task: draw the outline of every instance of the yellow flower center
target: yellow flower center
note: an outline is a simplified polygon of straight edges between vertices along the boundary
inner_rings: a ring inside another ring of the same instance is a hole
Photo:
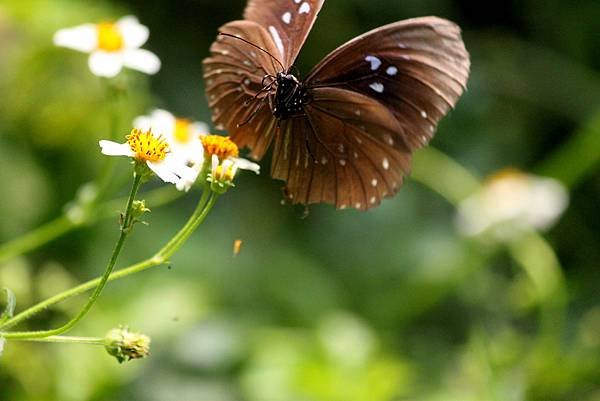
[[[485,181],[487,185],[506,180],[526,180],[528,176],[520,170],[516,168],[512,167],[508,167],[500,170],[494,173],[488,177]]]
[[[132,129],[131,134],[126,137],[129,145],[135,154],[135,158],[139,160],[155,162],[163,160],[169,151],[168,145],[162,136],[155,137],[151,130],[145,131],[137,129]]]
[[[233,181],[235,177],[234,171],[232,166],[225,168],[221,165],[219,165],[216,169],[215,174],[214,174],[216,179],[220,181],[229,182]]]
[[[119,51],[123,48],[124,44],[123,37],[118,27],[115,23],[101,23],[97,25],[98,41],[98,48],[105,51],[110,52],[114,52]]]
[[[191,135],[191,131],[190,127],[191,125],[191,121],[187,119],[181,119],[177,118],[175,122],[175,131],[174,136],[177,141],[181,143],[185,143],[189,142]]]
[[[216,155],[220,160],[224,160],[230,157],[237,157],[239,154],[239,150],[236,144],[228,137],[216,135],[207,135],[200,138],[204,147],[205,152],[209,155]]]

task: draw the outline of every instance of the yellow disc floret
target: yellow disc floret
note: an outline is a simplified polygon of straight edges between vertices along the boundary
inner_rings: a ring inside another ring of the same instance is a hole
[[[191,135],[191,121],[187,119],[181,119],[177,118],[175,122],[175,129],[174,136],[177,141],[181,143],[185,143],[189,142]]]
[[[235,170],[232,166],[224,167],[223,165],[219,165],[214,173],[215,178],[219,181],[227,182],[231,182],[234,180],[235,176]]]
[[[144,161],[156,162],[164,159],[169,151],[168,144],[162,136],[155,136],[151,130],[145,131],[138,129],[132,129],[131,134],[126,137],[129,145],[134,153],[136,159]]]
[[[105,51],[110,52],[114,52],[122,50],[124,46],[124,42],[123,37],[118,27],[115,23],[101,23],[97,25],[98,41],[98,48]]]
[[[237,157],[239,154],[239,150],[236,144],[228,137],[216,135],[209,135],[201,137],[201,139],[205,152],[209,155],[216,155],[220,160],[224,160],[230,157]]]

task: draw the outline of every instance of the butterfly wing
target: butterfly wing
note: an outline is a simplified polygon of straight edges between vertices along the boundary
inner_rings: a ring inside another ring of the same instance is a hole
[[[452,22],[436,17],[423,17],[398,22],[375,29],[348,42],[331,53],[312,70],[305,82],[310,87],[339,87],[360,93],[375,99],[388,108],[402,126],[393,137],[393,141],[401,141],[412,150],[423,146],[433,137],[439,120],[453,108],[465,89],[469,74],[470,60],[461,37],[460,28]]]
[[[323,202],[334,203],[339,210],[348,207],[364,210],[379,204],[383,198],[397,192],[410,168],[411,153],[428,142],[433,135],[438,122],[455,105],[465,88],[469,73],[469,57],[461,38],[459,28],[451,22],[435,17],[427,17],[403,21],[382,27],[358,37],[335,50],[313,69],[305,81],[312,100],[305,108],[306,116],[287,123],[277,139],[272,167],[272,176],[286,181],[286,192],[291,202],[305,204]]]
[[[230,133],[233,140],[241,147],[248,147],[252,149],[252,158],[261,159],[274,137],[276,121],[271,112],[267,97],[270,91],[261,92],[265,75],[276,75],[281,68],[268,54],[240,40],[227,36],[218,36],[216,41],[211,46],[211,56],[203,61],[203,72],[209,104],[213,112],[213,121],[218,129],[225,129]],[[234,21],[223,26],[218,30],[223,33],[247,40],[274,55],[278,51],[269,33],[260,25],[251,21]]]
[[[323,4],[324,0],[250,0],[244,13],[244,20],[253,21],[264,27],[270,34],[277,49],[276,53],[286,70],[292,66],[312,27]]]
[[[313,101],[305,108],[306,116],[286,120],[282,122],[280,133],[275,142],[271,171],[273,177],[286,181],[286,195],[291,203],[309,204],[314,203],[332,203],[339,209],[352,208],[364,210],[379,204],[382,198],[396,193],[410,167],[411,152],[401,143],[391,145],[390,140],[401,127],[390,111],[378,101],[356,92],[338,88],[319,88],[312,91]]]

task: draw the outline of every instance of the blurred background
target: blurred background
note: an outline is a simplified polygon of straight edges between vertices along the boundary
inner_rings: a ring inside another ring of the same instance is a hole
[[[268,178],[268,160],[263,161],[263,175],[240,175],[235,189],[224,195],[199,231],[172,260],[171,268],[161,267],[110,284],[85,320],[70,335],[100,336],[121,323],[153,337],[151,357],[119,365],[99,347],[8,342],[0,361],[0,401],[142,400],[147,401],[364,401],[428,400],[435,401],[600,400],[600,237],[598,160],[600,156],[600,3],[596,0],[466,2],[455,0],[327,0],[297,64],[304,75],[327,53],[354,36],[384,24],[415,16],[436,15],[456,21],[463,29],[466,45],[473,59],[468,92],[441,125],[431,145],[480,178],[510,166],[560,180],[570,192],[570,205],[560,221],[542,236],[505,243],[483,238],[466,238],[456,231],[456,206],[422,182],[433,181],[444,173],[417,155],[414,174],[397,196],[368,213],[334,211],[330,206],[313,206],[305,219],[303,209],[280,205],[282,184]],[[119,104],[119,132],[127,133],[133,118],[160,106],[179,116],[210,122],[200,68],[219,25],[242,16],[244,0],[121,0],[2,0],[0,10],[0,243],[6,243],[61,215],[83,184],[93,180],[103,162],[96,141],[110,136],[110,109],[102,83],[87,70],[87,55],[52,46],[52,33],[61,28],[134,14],[152,31],[146,48],[156,53],[164,63],[161,72],[150,78],[128,70],[122,76],[130,91]],[[16,292],[19,310],[101,273],[118,234],[116,209],[109,218],[88,223],[26,254],[9,258],[0,264],[0,285]],[[118,263],[121,268],[151,255],[178,230],[193,209],[199,193],[192,192],[163,207],[152,207],[149,227],[137,227]],[[86,297],[62,303],[25,324],[24,328],[52,328],[74,315]],[[232,243],[243,239],[240,255],[232,257]],[[117,161],[124,178],[130,172],[126,159]]]

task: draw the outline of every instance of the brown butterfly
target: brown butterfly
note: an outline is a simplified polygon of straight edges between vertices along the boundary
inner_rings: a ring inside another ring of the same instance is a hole
[[[352,208],[364,210],[379,204],[382,199],[397,192],[410,168],[412,152],[428,143],[433,136],[439,120],[451,110],[465,89],[469,74],[470,62],[458,25],[436,17],[424,17],[401,21],[381,27],[357,37],[330,53],[302,81],[293,73],[295,60],[325,0],[249,0],[243,20],[230,22],[219,29],[220,34],[211,47],[211,56],[203,61],[209,103],[217,129],[226,129],[239,147],[250,147],[252,158],[261,159],[274,140],[271,176],[286,182],[284,193],[291,203],[309,204],[324,202],[333,204],[339,209]]]

